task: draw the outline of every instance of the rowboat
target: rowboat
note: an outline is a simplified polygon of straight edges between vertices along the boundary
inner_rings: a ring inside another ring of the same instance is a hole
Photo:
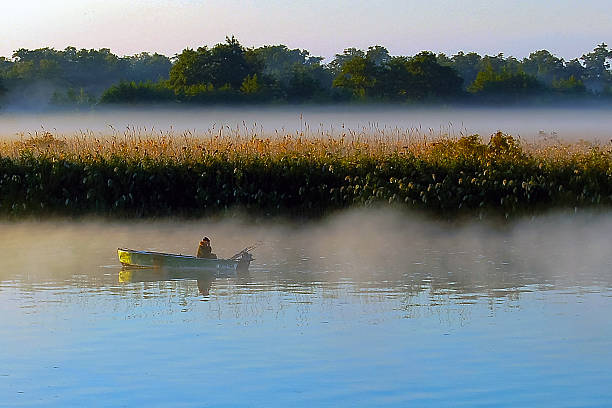
[[[172,270],[198,270],[215,272],[218,274],[226,274],[230,272],[246,272],[253,258],[247,250],[242,251],[231,258],[227,259],[216,259],[198,258],[194,256],[135,250],[124,248],[119,248],[117,250],[120,263],[125,267],[130,268],[148,268]]]

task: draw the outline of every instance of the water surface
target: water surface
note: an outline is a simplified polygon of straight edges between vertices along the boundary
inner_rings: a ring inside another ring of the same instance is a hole
[[[612,217],[606,214],[557,214],[500,225],[490,222],[447,225],[405,214],[378,210],[349,211],[313,224],[293,224],[276,221],[252,223],[240,219],[185,221],[175,220],[111,222],[106,220],[2,222],[0,231],[0,406],[487,406],[605,406],[611,402],[610,371],[612,364],[612,327],[608,313],[612,304]],[[225,257],[254,242],[260,241],[249,276],[212,279],[204,277],[122,272],[116,258],[116,246],[193,254],[202,234],[212,236],[214,251]]]

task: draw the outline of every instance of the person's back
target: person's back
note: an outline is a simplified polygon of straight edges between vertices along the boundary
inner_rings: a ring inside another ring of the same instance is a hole
[[[197,254],[196,257],[198,258],[217,259],[217,258],[216,254],[212,253],[212,249],[210,244],[210,240],[208,237],[204,237],[200,242],[197,250]]]

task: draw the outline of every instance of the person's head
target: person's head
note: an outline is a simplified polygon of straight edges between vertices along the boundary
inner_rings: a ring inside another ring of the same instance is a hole
[[[209,238],[205,236],[202,240],[202,243],[208,246],[210,246],[210,240]]]

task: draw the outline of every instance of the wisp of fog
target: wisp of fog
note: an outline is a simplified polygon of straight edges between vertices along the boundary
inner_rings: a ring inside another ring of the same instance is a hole
[[[0,281],[19,281],[25,285],[41,285],[72,281],[78,276],[79,285],[97,286],[116,283],[120,267],[116,253],[118,247],[194,255],[199,241],[204,234],[212,238],[214,251],[221,257],[228,257],[247,246],[258,243],[250,273],[252,280],[290,284],[295,283],[313,285],[347,281],[359,287],[388,287],[483,295],[504,295],[531,287],[585,287],[612,284],[612,240],[609,233],[612,227],[612,215],[603,213],[553,214],[501,224],[483,221],[451,224],[425,219],[415,214],[384,209],[360,209],[345,211],[316,222],[303,223],[275,220],[252,222],[245,216],[189,221],[171,219],[150,221],[66,220],[3,222],[0,226]]]
[[[223,107],[171,109],[102,109],[80,112],[5,112],[0,115],[0,137],[5,138],[45,130],[59,135],[70,136],[79,131],[89,131],[97,135],[109,135],[114,131],[123,132],[127,127],[147,131],[174,131],[177,135],[184,131],[191,131],[196,135],[205,135],[211,131],[215,132],[222,128],[229,132],[234,131],[249,135],[270,136],[299,132],[308,135],[328,134],[339,135],[350,130],[367,134],[391,133],[396,129],[410,130],[426,136],[447,135],[457,137],[467,134],[479,134],[486,137],[499,130],[531,142],[543,137],[554,137],[567,141],[586,140],[608,143],[612,121],[609,107],[582,107],[578,106],[558,108],[530,107],[509,107],[485,108],[463,107],[431,107],[371,106],[367,107],[345,106],[288,106],[284,107]]]

